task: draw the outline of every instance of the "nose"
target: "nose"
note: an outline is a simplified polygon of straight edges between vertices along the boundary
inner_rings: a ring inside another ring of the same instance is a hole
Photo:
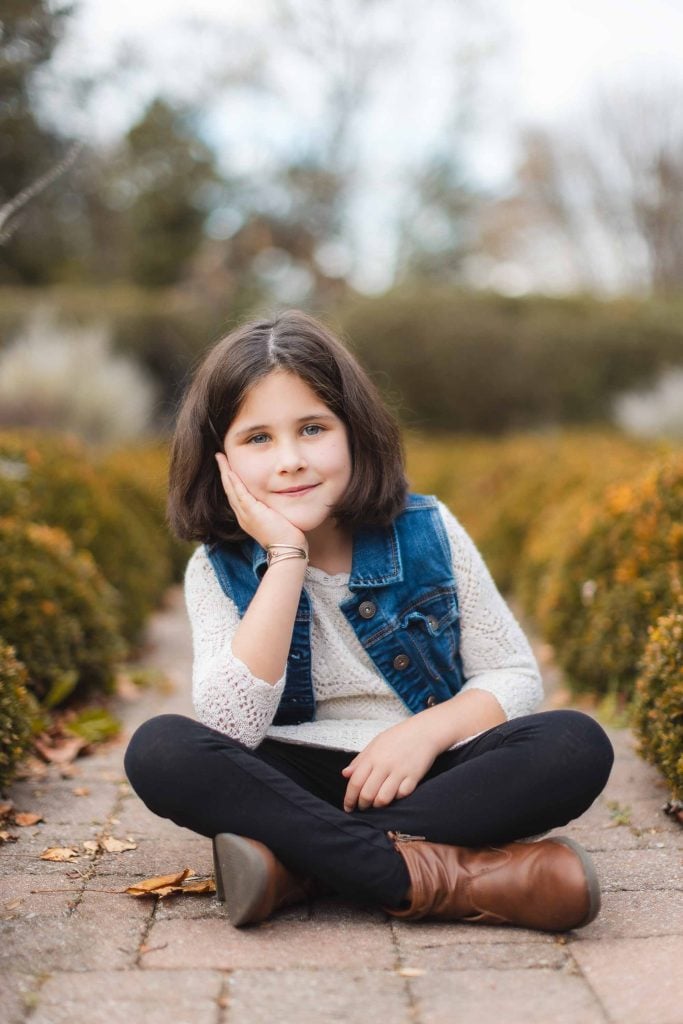
[[[290,440],[283,440],[278,447],[276,464],[278,473],[292,473],[304,468],[307,466],[305,456],[297,440],[293,439]]]

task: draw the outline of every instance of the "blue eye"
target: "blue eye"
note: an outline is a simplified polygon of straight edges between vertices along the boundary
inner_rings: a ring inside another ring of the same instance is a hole
[[[262,443],[264,439],[267,440],[268,438],[268,434],[260,434],[254,435],[248,439],[247,444],[257,443]]]
[[[315,436],[324,429],[318,424],[307,424],[303,429],[305,436]],[[314,433],[309,433],[311,431]]]

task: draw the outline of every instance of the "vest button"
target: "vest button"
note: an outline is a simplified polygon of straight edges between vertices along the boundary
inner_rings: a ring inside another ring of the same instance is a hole
[[[365,619],[370,619],[376,614],[377,608],[373,602],[369,601],[363,601],[359,606],[359,614]]]
[[[436,697],[434,694],[430,694],[426,701],[426,706],[431,707],[435,706],[438,702]]]
[[[436,617],[432,615],[427,619],[429,625],[432,630],[436,630],[438,625],[438,621]]]
[[[403,670],[409,666],[410,662],[410,658],[404,654],[399,654],[394,658],[393,663],[393,667],[398,670]]]

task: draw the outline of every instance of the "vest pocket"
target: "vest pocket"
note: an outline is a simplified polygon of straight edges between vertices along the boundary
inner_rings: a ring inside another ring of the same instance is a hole
[[[431,591],[417,601],[413,600],[408,608],[404,609],[399,616],[399,630],[406,633],[406,639],[418,652],[422,661],[432,678],[439,680],[451,675],[457,670],[456,661],[459,649],[460,636],[459,613],[455,590],[441,589],[437,592]]]

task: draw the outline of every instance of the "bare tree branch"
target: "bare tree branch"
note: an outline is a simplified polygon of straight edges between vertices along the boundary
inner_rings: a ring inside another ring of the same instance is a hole
[[[63,158],[35,181],[20,192],[13,198],[0,207],[0,245],[6,244],[11,238],[21,222],[21,217],[16,217],[31,200],[42,193],[74,164],[84,146],[83,142],[74,142]]]

